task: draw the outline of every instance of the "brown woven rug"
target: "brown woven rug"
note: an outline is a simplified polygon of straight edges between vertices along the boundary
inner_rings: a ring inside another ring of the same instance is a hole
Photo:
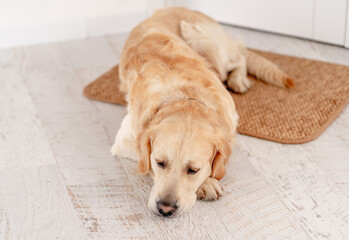
[[[259,81],[252,77],[254,84],[248,92],[243,94],[237,94],[231,93],[236,105],[237,111],[240,116],[239,125],[237,129],[239,133],[259,138],[273,141],[281,143],[287,143],[291,144],[308,142],[318,137],[341,112],[349,101],[349,67],[345,66],[310,60],[266,52],[256,51],[276,64],[291,77],[295,79],[296,87],[289,89],[284,89],[269,85]],[[113,103],[126,104],[123,97],[118,90],[118,66],[116,66],[109,71],[84,88],[84,95],[92,99]]]

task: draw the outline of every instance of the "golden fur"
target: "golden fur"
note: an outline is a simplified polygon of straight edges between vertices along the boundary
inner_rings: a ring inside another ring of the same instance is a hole
[[[251,85],[246,73],[249,72],[265,81],[275,85],[290,87],[294,82],[269,61],[247,50],[242,44],[234,42],[215,21],[202,13],[178,7],[174,7],[157,11],[149,18],[133,29],[124,47],[120,63],[121,90],[125,93],[128,104],[128,114],[123,121],[111,151],[115,155],[139,160],[138,166],[139,172],[145,174],[150,173],[155,180],[148,204],[151,209],[166,216],[182,212],[192,207],[197,197],[206,200],[213,200],[220,197],[222,190],[218,182],[225,174],[225,166],[230,155],[238,119],[233,100],[221,82],[227,81],[228,87],[237,92],[245,92]]]

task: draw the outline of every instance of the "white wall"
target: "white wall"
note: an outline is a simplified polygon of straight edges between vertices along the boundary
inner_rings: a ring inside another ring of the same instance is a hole
[[[94,36],[128,31],[145,18],[150,11],[162,5],[163,0],[63,0],[0,0],[0,48],[31,44],[33,44]]]
[[[222,0],[216,1],[210,0],[0,0],[0,48],[42,43],[81,38],[129,31],[137,24],[151,14],[157,8],[174,5],[181,5],[200,10],[221,22],[296,36],[317,40],[349,47],[349,0]]]

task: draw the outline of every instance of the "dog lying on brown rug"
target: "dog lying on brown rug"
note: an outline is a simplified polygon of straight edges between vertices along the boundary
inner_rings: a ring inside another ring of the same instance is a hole
[[[222,190],[218,181],[225,175],[225,167],[232,150],[238,119],[233,100],[222,83],[227,81],[227,86],[234,91],[244,93],[251,85],[247,72],[266,82],[282,87],[293,87],[293,81],[273,64],[260,56],[247,50],[242,44],[234,42],[214,20],[199,12],[177,7],[157,11],[157,12],[132,30],[125,44],[120,63],[120,89],[125,93],[128,104],[128,114],[123,120],[111,150],[112,154],[121,157],[139,160],[138,165],[139,172],[143,174],[150,173],[154,180],[154,185],[150,194],[148,206],[155,212],[167,216],[184,212],[193,206],[197,198],[204,200],[216,200],[221,196]]]

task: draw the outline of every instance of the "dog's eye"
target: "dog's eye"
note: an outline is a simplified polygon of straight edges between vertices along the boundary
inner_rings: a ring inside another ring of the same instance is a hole
[[[190,168],[188,168],[187,172],[188,174],[192,174],[192,175],[197,173],[200,169]]]
[[[156,160],[157,164],[160,168],[165,168],[165,162],[160,160]]]

